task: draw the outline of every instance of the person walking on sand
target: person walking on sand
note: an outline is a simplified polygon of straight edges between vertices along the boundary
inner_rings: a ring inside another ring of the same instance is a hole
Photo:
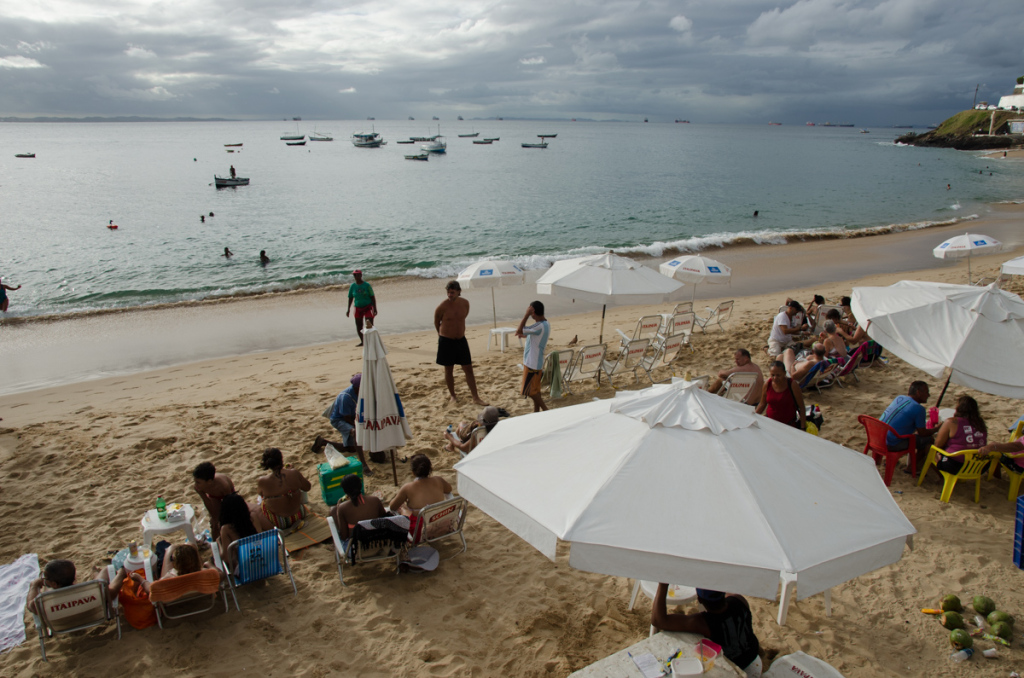
[[[259,258],[261,266],[265,266],[271,262],[270,258],[266,254],[265,250],[261,250],[260,253]]]
[[[434,323],[438,336],[438,347],[436,363],[444,367],[446,385],[450,396],[450,402],[458,403],[454,385],[454,366],[458,365],[462,368],[474,403],[483,406],[489,405],[478,396],[469,346],[465,336],[465,321],[470,309],[470,303],[461,297],[461,285],[453,279],[446,284],[447,298],[435,310]]]
[[[6,291],[15,291],[21,289],[21,285],[14,287],[3,284],[1,279],[0,282],[0,311],[6,313],[9,305],[9,299]]]
[[[515,332],[515,336],[525,339],[523,359],[523,376],[521,388],[522,395],[533,400],[535,412],[543,411],[548,409],[541,396],[541,379],[543,367],[545,346],[550,335],[550,326],[544,315],[544,304],[539,301],[534,301],[528,307],[524,316]],[[526,325],[529,319],[535,320],[534,324]]]
[[[356,282],[350,285],[348,293],[348,304],[345,317],[349,317],[354,301],[355,307],[355,321],[359,342],[356,346],[363,346],[363,332],[364,318],[369,319],[371,324],[378,313],[374,292],[370,284],[362,280],[362,271],[357,269],[352,274]]]

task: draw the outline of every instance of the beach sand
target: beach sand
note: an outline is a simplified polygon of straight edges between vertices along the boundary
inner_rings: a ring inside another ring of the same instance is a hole
[[[564,545],[555,564],[473,506],[466,524],[467,553],[443,561],[434,573],[396,575],[387,564],[346,568],[346,587],[341,586],[329,543],[297,553],[292,562],[299,596],[282,579],[240,591],[241,613],[220,611],[140,632],[127,627],[121,642],[110,627],[48,642],[50,664],[42,663],[30,621],[27,642],[0,658],[1,675],[176,675],[563,676],[638,641],[647,635],[650,603],[641,596],[636,609],[627,611],[632,581],[569,569]],[[360,355],[352,340],[233,356],[0,396],[0,514],[4,527],[0,563],[34,551],[42,560],[71,557],[82,572],[104,563],[103,554],[139,536],[139,518],[160,493],[172,501],[198,503],[191,486],[191,469],[201,461],[213,461],[248,499],[255,499],[261,449],[274,445],[314,483],[310,506],[323,514],[310,445],[316,435],[334,433],[320,414],[360,366]],[[825,618],[821,595],[792,604],[787,627],[776,626],[776,602],[751,598],[757,635],[770,657],[802,650],[832,664],[847,676],[1004,676],[1024,665],[1020,648],[1000,649],[1001,659],[977,657],[964,666],[951,664],[947,633],[933,617],[921,614],[944,594],[989,595],[1008,613],[1024,616],[1024,594],[1017,585],[1021,574],[1012,564],[1014,512],[1005,481],[983,482],[980,504],[973,503],[973,487],[957,487],[950,504],[940,504],[938,475],[931,475],[920,489],[898,471],[892,485],[895,500],[920,532],[900,562],[834,588],[832,618]],[[821,285],[764,286],[769,293],[738,297],[735,314],[725,329],[694,335],[695,354],[682,356],[674,372],[714,373],[730,364],[733,347],[749,347],[759,363],[772,316],[788,295],[805,301],[817,292],[834,299],[861,285],[886,285],[907,278],[964,282],[966,266],[876,272],[868,276],[814,277]],[[460,405],[447,406],[441,370],[434,363],[436,337],[432,330],[391,334],[383,337],[415,438],[401,453],[430,455],[437,473],[456,485],[456,454],[443,451],[442,428],[477,414],[459,377]],[[865,443],[857,414],[877,415],[915,379],[925,379],[937,395],[943,384],[894,358],[887,366],[862,369],[859,383],[805,396],[824,411],[823,436],[859,452]],[[508,352],[486,351],[489,324],[468,330],[482,397],[518,416],[532,409],[517,393],[521,352],[516,341]],[[549,311],[553,329],[549,350],[561,347],[578,334],[581,344],[596,340],[600,311],[572,315]],[[994,440],[1002,440],[1022,408],[1013,400],[971,392],[980,402]],[[638,316],[667,307],[609,308],[605,338],[632,328]],[[814,242],[813,249],[843,273],[855,269],[846,256],[855,242]],[[562,407],[615,393],[607,384],[597,391],[590,385],[551,405]],[[389,467],[377,464],[367,490],[395,495]],[[1009,254],[974,259],[975,274],[993,275]],[[881,236],[874,247],[880,258],[914,233]],[[1019,230],[1021,214],[1008,209],[1007,224]],[[699,291],[722,299],[727,288],[707,287]],[[963,388],[952,386],[944,404],[951,404]],[[399,464],[400,483],[409,479],[408,464]],[[637,388],[627,377],[618,377],[615,386]],[[442,544],[441,556],[452,555],[456,547]],[[669,525],[687,516],[664,516]]]

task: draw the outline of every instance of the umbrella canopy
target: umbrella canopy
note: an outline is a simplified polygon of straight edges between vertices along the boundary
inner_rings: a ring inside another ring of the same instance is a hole
[[[357,442],[367,452],[392,451],[393,470],[397,486],[397,473],[394,467],[393,449],[406,444],[413,437],[401,401],[394,383],[386,356],[387,352],[376,329],[370,327],[363,330],[364,340],[362,378],[356,409],[355,429]]]
[[[671,260],[660,265],[659,270],[661,274],[682,282],[688,282],[693,284],[691,298],[695,297],[696,284],[703,283],[717,284],[728,283],[731,278],[731,268],[713,259],[697,255],[686,255]]]
[[[1024,275],[1024,256],[1007,261],[1002,265],[1001,270],[1002,274],[1011,275]]]
[[[604,318],[607,305],[634,305],[659,303],[677,299],[683,283],[669,279],[653,270],[632,260],[610,253],[558,261],[537,281],[537,293],[565,297],[603,304],[600,342],[603,341]]]
[[[971,282],[971,256],[975,254],[979,255],[997,252],[1002,249],[1002,243],[988,236],[966,233],[961,235],[948,239],[933,249],[933,254],[936,258],[945,259],[950,258],[954,259],[966,257],[968,261],[969,275],[969,282]]]
[[[524,273],[522,269],[512,262],[493,260],[487,260],[476,263],[460,272],[456,279],[463,288],[491,288],[493,323],[496,328],[496,306],[494,296],[494,288],[499,286],[512,285],[519,285],[524,283]]]
[[[860,287],[853,290],[851,308],[860,323],[868,323],[867,334],[887,350],[934,377],[939,378],[948,370],[948,381],[987,393],[1014,398],[1024,398],[1024,366],[1015,358],[1024,352],[1024,300],[993,285],[983,287],[927,282],[902,281],[888,287]]]
[[[688,386],[666,385],[635,392],[634,396],[591,402],[502,421],[469,456],[457,464],[459,493],[553,560],[558,539],[571,542],[569,565],[584,571],[775,598],[782,575],[796,578],[801,599],[900,559],[906,539],[916,531],[896,505],[869,457],[753,413],[748,407]]]

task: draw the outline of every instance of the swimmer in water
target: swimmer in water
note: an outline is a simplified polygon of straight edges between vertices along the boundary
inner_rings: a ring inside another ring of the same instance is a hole
[[[265,266],[271,262],[270,258],[266,254],[265,250],[260,250],[260,265]]]
[[[228,247],[224,247],[224,252],[222,256],[226,258],[230,258],[234,255],[233,254]]]

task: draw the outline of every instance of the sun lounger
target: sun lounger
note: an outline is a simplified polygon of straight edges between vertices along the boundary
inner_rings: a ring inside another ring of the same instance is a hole
[[[814,388],[820,394],[822,388],[830,387],[836,383],[836,376],[842,371],[842,367],[839,363],[823,360],[812,367],[809,373],[800,384],[800,388],[805,391]]]
[[[569,368],[563,375],[563,388],[569,393],[573,393],[569,384],[580,382],[591,378],[598,380],[602,371],[602,367],[606,354],[606,345],[602,344],[586,346],[578,350]]]
[[[856,375],[856,371],[864,357],[868,348],[868,343],[866,342],[858,347],[848,358],[846,362],[842,364],[842,369],[836,374],[835,379],[838,384],[841,388],[846,388],[843,380],[847,377],[852,376],[858,383],[860,378]]]
[[[695,315],[695,321],[701,328],[703,333],[707,333],[707,329],[709,325],[716,324],[724,331],[724,327],[722,323],[730,319],[734,304],[733,299],[719,304],[716,308],[712,309],[707,307],[709,314],[705,319]]]
[[[694,324],[695,314],[691,311],[686,311],[664,316],[665,322],[660,335],[664,337],[680,334],[684,336],[684,344],[689,347],[690,351],[694,351],[691,341],[692,331]]]
[[[615,375],[627,372],[633,372],[636,383],[640,382],[636,371],[642,368],[642,362],[651,343],[649,339],[636,339],[628,342],[620,351],[618,357],[614,362],[605,360],[602,365],[602,369],[612,382]]]

